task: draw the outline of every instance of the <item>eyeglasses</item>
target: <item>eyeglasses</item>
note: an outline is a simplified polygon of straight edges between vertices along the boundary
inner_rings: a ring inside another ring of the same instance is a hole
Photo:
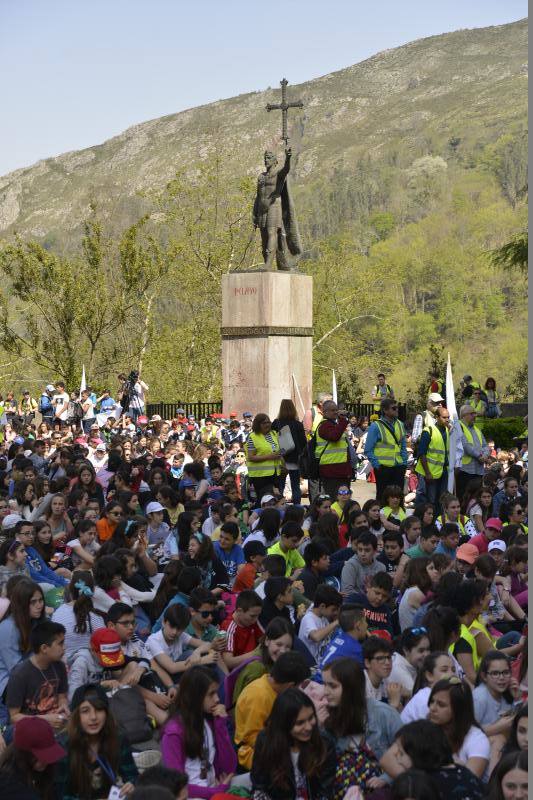
[[[135,625],[135,620],[120,620],[116,623],[126,627],[132,627],[132,629]]]
[[[391,653],[386,655],[379,655],[375,656],[370,660],[377,660],[375,661],[381,662],[392,661],[392,657]]]
[[[508,677],[511,675],[511,671],[508,669],[509,670],[496,671],[492,671],[485,673],[489,676],[495,678],[504,677]]]

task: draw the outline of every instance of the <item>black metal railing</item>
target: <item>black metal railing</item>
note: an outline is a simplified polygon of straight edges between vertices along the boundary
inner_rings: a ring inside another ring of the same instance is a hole
[[[178,409],[183,409],[186,415],[194,415],[197,420],[216,413],[222,413],[222,401],[195,401],[197,402],[153,403],[147,405],[147,414],[150,417],[156,414],[160,416],[165,420],[170,420],[177,416]]]
[[[197,401],[195,402],[155,403],[147,404],[147,413],[150,417],[156,414],[167,420],[174,418],[177,414],[177,409],[183,409],[187,415],[194,415],[197,420],[213,414],[222,413],[223,409],[223,405],[222,401]],[[368,403],[344,403],[344,407],[351,413],[359,417],[368,416],[375,413],[373,402]],[[399,419],[406,422],[408,410],[406,404],[398,403]]]

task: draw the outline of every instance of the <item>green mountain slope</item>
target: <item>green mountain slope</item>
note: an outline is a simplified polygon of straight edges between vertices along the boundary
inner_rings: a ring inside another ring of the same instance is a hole
[[[380,152],[396,142],[416,154],[433,137],[443,140],[462,132],[464,145],[493,141],[510,127],[525,120],[526,106],[527,21],[509,25],[461,31],[428,38],[378,54],[364,62],[289,89],[292,97],[301,97],[306,105],[302,112],[292,112],[292,143],[296,156],[294,179],[296,188],[331,174],[335,167],[353,165],[362,154],[379,158]],[[76,234],[93,198],[118,226],[133,222],[142,206],[136,193],[168,182],[177,168],[188,167],[204,157],[214,137],[224,138],[239,170],[256,173],[264,147],[278,147],[279,114],[265,113],[266,102],[276,102],[279,91],[270,90],[240,96],[140,124],[100,145],[48,159],[0,178],[0,231],[67,241]]]
[[[527,19],[509,25],[450,33],[419,40],[299,86],[289,86],[290,97],[304,100],[304,110],[291,112],[290,135],[294,155],[293,183],[304,246],[304,268],[315,276],[315,388],[329,387],[333,367],[345,396],[351,399],[368,391],[378,368],[386,370],[399,395],[404,397],[424,377],[431,343],[450,349],[457,373],[472,372],[480,381],[492,373],[502,390],[525,360],[527,319],[526,277],[492,265],[489,254],[526,226],[527,164]],[[179,194],[195,224],[161,232],[161,242],[176,239],[179,258],[150,302],[151,316],[132,337],[145,343],[145,374],[153,399],[216,397],[220,392],[219,279],[235,259],[235,241],[213,231],[214,181],[212,172],[214,150],[222,155],[228,189],[224,207],[241,220],[236,255],[250,236],[253,180],[239,184],[241,178],[254,178],[260,170],[264,148],[281,150],[279,114],[266,114],[265,104],[279,101],[279,88],[224,100],[138,125],[100,145],[43,161],[0,178],[0,235],[9,239],[14,232],[40,241],[50,251],[78,253],[84,222],[94,201],[108,233],[116,236],[154,206],[152,192],[164,188],[180,170]],[[30,362],[26,382],[48,377]],[[203,272],[197,246],[208,251],[209,272]],[[244,263],[259,259],[256,241]],[[122,359],[131,364],[134,346]],[[12,312],[20,321],[24,305]],[[202,370],[194,370],[200,352]],[[177,341],[183,358],[176,358]]]

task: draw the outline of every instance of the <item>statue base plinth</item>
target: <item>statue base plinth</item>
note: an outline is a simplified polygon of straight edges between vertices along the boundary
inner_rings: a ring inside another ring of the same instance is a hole
[[[222,344],[223,408],[226,415],[233,411],[240,415],[244,411],[268,413],[272,419],[277,416],[281,399],[291,398],[296,406],[299,418],[311,406],[312,386],[312,277],[294,272],[258,271],[228,273],[222,280]]]

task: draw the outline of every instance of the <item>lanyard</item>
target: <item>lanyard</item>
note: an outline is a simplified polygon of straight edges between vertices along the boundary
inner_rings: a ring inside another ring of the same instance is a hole
[[[108,761],[96,754],[96,761],[107,776],[113,786],[116,782],[116,776],[110,765]]]

